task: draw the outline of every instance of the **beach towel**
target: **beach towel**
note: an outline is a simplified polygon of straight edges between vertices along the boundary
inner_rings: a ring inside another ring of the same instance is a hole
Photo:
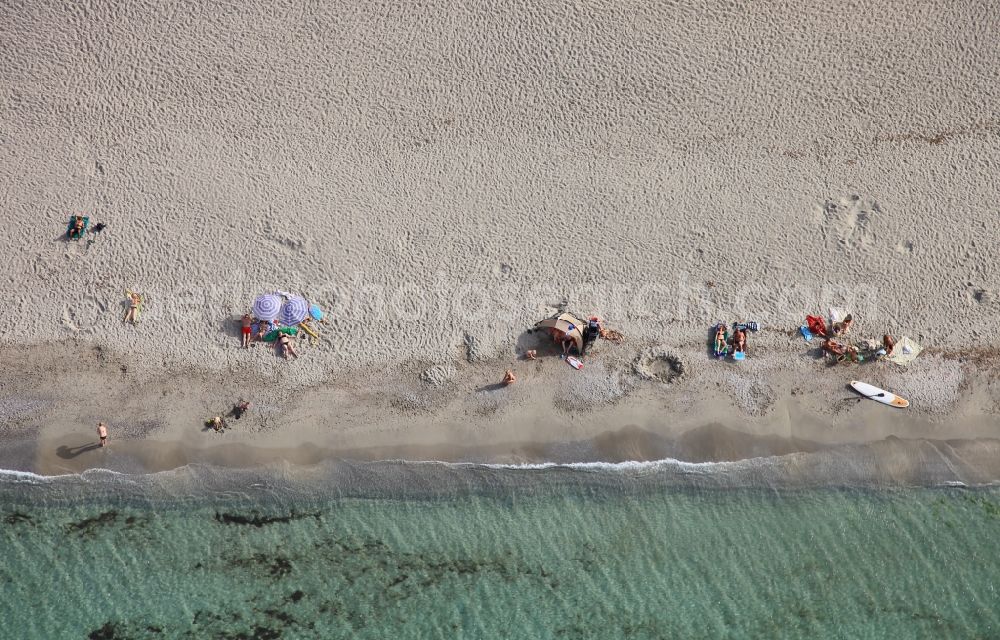
[[[297,326],[306,333],[312,338],[314,343],[319,338],[319,334],[314,331],[309,325],[308,322],[303,322]]]
[[[823,318],[819,316],[806,316],[806,323],[808,328],[813,335],[817,335],[825,337],[827,336],[827,332],[825,322]]]
[[[905,336],[895,343],[895,345],[891,353],[888,354],[887,359],[892,362],[901,366],[905,366],[912,362],[922,350],[921,346],[914,341]]]

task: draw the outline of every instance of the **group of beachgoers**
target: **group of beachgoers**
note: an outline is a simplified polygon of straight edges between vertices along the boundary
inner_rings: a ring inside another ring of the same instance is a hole
[[[590,316],[585,323],[580,323],[574,316],[560,315],[557,319],[570,318],[570,322],[555,326],[548,324],[547,331],[561,351],[560,358],[566,359],[577,368],[583,367],[581,361],[599,337],[618,343],[625,339],[618,331],[607,330],[598,316]],[[271,321],[257,319],[248,313],[241,317],[241,347],[248,350],[255,342],[274,342],[280,356],[287,360],[298,357],[295,344],[296,327],[280,327]],[[842,320],[833,322],[828,332],[822,319],[815,316],[807,317],[808,329],[823,337],[821,352],[839,361],[860,362],[865,358],[856,347],[843,340],[853,325],[854,319],[849,313]],[[713,355],[720,358],[729,356],[737,360],[743,359],[747,352],[747,332],[760,330],[756,322],[733,323],[733,331],[730,337],[726,323],[715,325],[712,346]],[[71,217],[66,234],[69,240],[78,240],[88,233],[100,233],[107,225],[100,223],[89,229],[89,218],[80,214]],[[220,433],[228,427],[227,416],[238,420],[250,406],[249,402],[240,400],[226,416],[215,416],[205,421],[206,427]],[[122,323],[137,324],[144,299],[143,295],[132,291],[126,291],[126,310]],[[887,333],[883,337],[881,349],[873,351],[876,356],[892,353],[896,341]],[[512,369],[507,369],[500,383],[505,386],[513,384],[518,380]],[[98,432],[102,446],[106,445],[108,435],[106,424],[98,423]],[[524,359],[535,360],[539,354],[532,348],[524,353]],[[315,338],[319,336],[303,322],[302,327]],[[813,339],[804,325],[803,332],[807,340]]]
[[[249,402],[242,399],[233,405],[231,410],[225,415],[218,415],[204,421],[205,430],[211,429],[216,433],[223,433],[229,426],[228,418],[239,420],[253,405]],[[96,429],[99,439],[100,447],[106,447],[108,443],[109,432],[107,425],[103,422],[98,422]]]
[[[747,331],[759,331],[759,325],[755,322],[733,323],[733,335],[730,337],[726,323],[721,322],[714,326],[714,334],[712,347],[713,355],[718,358],[729,356],[736,360],[742,360],[747,355]]]
[[[868,341],[863,349],[850,343],[847,338],[854,324],[855,319],[852,314],[846,314],[842,320],[832,320],[828,328],[824,319],[818,316],[807,316],[807,324],[802,326],[801,330],[807,341],[812,341],[814,334],[824,338],[819,351],[825,357],[829,357],[835,362],[850,362],[859,363],[868,359],[884,357],[892,353],[896,345],[895,339],[889,334],[884,334],[880,345],[877,341]],[[713,355],[718,358],[731,357],[736,360],[744,359],[747,353],[747,332],[760,330],[756,322],[734,323],[731,337],[725,324],[721,322],[714,327],[712,346]]]
[[[248,314],[244,314],[241,319],[241,348],[249,349],[254,342],[268,342],[268,336],[273,332],[278,332],[274,340],[280,355],[286,359],[297,358],[298,354],[295,349],[294,336],[278,327],[274,322],[259,320]]]
[[[545,327],[550,336],[561,351],[560,359],[570,359],[571,363],[575,360],[574,356],[578,356],[582,360],[598,338],[604,338],[620,344],[625,338],[616,331],[606,329],[599,316],[590,316],[585,324],[578,328],[574,323],[569,323],[562,327]],[[508,386],[515,383],[517,379],[513,369],[507,369],[501,381],[501,385]],[[531,349],[524,352],[524,359],[529,360],[535,360],[539,357],[537,349]],[[582,337],[582,341],[578,341],[574,334],[577,330]]]
[[[820,348],[824,357],[829,357],[835,362],[846,362],[861,363],[867,359],[885,357],[893,353],[896,343],[892,335],[887,333],[882,336],[881,345],[875,341],[864,351],[848,341],[847,336],[853,325],[854,319],[852,314],[847,314],[842,321],[836,321],[832,323],[829,332],[821,321],[817,323],[814,316],[807,319],[812,331],[824,338]]]
[[[217,415],[206,420],[204,424],[206,429],[211,429],[217,433],[223,433],[229,426],[227,418],[232,418],[238,420],[253,406],[249,401],[242,400],[234,404],[231,410],[225,416]]]

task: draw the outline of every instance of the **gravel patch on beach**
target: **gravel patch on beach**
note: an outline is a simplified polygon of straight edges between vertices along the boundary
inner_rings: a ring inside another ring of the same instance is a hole
[[[947,360],[934,356],[925,356],[921,355],[904,369],[892,364],[884,378],[886,388],[910,401],[912,408],[917,411],[938,414],[947,413],[959,399],[964,380],[962,365],[958,361]]]

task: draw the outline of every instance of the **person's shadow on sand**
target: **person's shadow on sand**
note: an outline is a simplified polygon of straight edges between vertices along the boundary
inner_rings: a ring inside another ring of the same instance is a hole
[[[481,386],[476,389],[476,392],[493,392],[507,387],[508,385],[502,382]]]
[[[69,460],[77,457],[87,452],[101,448],[101,444],[92,442],[87,444],[76,447],[68,447],[64,445],[59,447],[56,452],[60,458]]]

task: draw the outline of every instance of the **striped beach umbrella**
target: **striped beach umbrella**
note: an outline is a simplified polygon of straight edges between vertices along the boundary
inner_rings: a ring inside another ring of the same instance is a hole
[[[288,326],[298,325],[306,318],[309,312],[309,304],[304,298],[297,296],[291,296],[286,299],[278,317],[281,324]]]
[[[256,298],[252,307],[252,312],[253,316],[261,320],[271,321],[276,319],[281,311],[282,299],[280,296],[273,294],[265,294]]]

